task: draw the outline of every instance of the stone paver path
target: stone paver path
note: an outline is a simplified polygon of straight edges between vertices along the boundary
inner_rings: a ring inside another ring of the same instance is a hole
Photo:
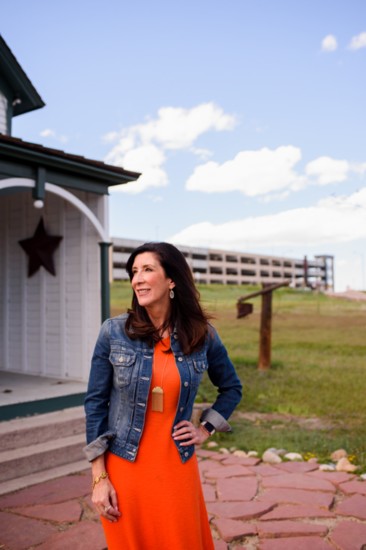
[[[317,465],[303,462],[287,462],[273,466],[262,463],[259,459],[240,457],[199,449],[198,453],[204,493],[215,542],[215,550],[366,550],[366,482],[359,479],[357,475],[338,472],[321,472]],[[0,497],[0,550],[105,550],[106,546],[102,529],[90,499],[90,472],[82,472],[43,483]]]

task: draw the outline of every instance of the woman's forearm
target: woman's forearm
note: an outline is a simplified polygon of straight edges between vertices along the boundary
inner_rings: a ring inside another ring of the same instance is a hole
[[[91,463],[92,472],[93,480],[102,474],[102,473],[106,472],[105,459],[104,453],[93,460]]]

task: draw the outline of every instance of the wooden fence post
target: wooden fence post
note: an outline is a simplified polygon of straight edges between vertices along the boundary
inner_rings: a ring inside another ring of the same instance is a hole
[[[270,368],[271,364],[271,332],[272,310],[272,291],[267,293],[263,293],[261,298],[262,302],[261,307],[260,338],[259,347],[259,355],[258,370],[266,370]]]
[[[271,335],[272,313],[272,295],[275,290],[289,285],[291,281],[285,281],[278,284],[262,284],[262,290],[254,292],[245,296],[239,298],[237,302],[237,317],[240,318],[250,314],[253,309],[253,305],[244,303],[247,300],[261,295],[261,315],[260,328],[259,351],[258,370],[268,370],[271,365]]]

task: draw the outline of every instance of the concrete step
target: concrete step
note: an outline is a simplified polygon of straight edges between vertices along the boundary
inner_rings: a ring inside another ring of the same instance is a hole
[[[83,406],[79,406],[54,412],[0,422],[0,495],[58,477],[88,469],[89,465],[82,450],[85,445],[85,418]]]
[[[0,453],[0,481],[12,479],[19,476],[23,476],[68,463],[82,460],[84,456],[82,450],[85,443],[85,438],[84,434],[76,434],[76,435],[59,438],[42,443],[27,446],[5,451]]]
[[[83,407],[74,407],[55,412],[5,421],[0,423],[0,431],[1,451],[16,449],[20,447],[47,442],[59,438],[85,433],[85,416]]]
[[[66,464],[24,476],[0,482],[0,496],[41,483],[61,477],[91,469],[87,459],[83,459],[83,460]]]

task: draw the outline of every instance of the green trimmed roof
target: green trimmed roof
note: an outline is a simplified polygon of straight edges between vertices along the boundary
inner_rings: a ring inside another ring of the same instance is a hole
[[[45,104],[13,54],[0,34],[0,77],[5,83],[10,94],[10,99],[13,105],[13,117],[37,109],[42,108]]]
[[[45,147],[40,145],[24,141],[20,139],[0,134],[0,179],[11,177],[21,177],[35,179],[38,168],[42,167],[46,172],[47,181],[63,187],[68,187],[101,194],[108,194],[108,187],[124,184],[135,181],[139,177],[140,173],[126,170],[121,167],[109,165],[103,162],[90,159],[77,155],[65,153],[64,151]]]

